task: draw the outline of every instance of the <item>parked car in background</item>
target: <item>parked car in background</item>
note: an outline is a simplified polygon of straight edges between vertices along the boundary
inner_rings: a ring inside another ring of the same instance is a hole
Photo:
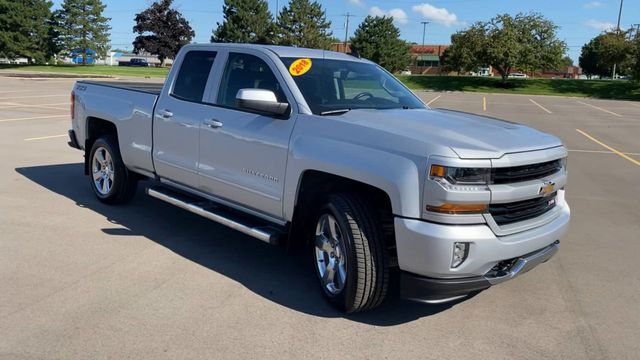
[[[517,73],[513,73],[509,74],[509,78],[528,78],[528,75],[523,73],[515,72]]]
[[[120,66],[143,67],[148,67],[152,65],[144,58],[132,58],[128,61],[119,61],[118,64]]]

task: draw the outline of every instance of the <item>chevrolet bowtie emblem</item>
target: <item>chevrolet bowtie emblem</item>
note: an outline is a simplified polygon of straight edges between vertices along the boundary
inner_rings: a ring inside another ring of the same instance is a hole
[[[539,190],[539,194],[541,194],[545,196],[547,196],[553,193],[555,189],[555,183],[553,182],[546,181],[543,186],[541,186]]]

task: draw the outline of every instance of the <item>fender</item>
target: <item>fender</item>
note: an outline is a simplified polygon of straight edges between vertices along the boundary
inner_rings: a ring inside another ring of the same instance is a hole
[[[393,214],[409,217],[420,218],[420,180],[418,164],[407,157],[356,144],[330,139],[315,137],[301,136],[292,141],[289,152],[289,160],[287,165],[283,207],[284,218],[290,221],[292,218],[302,176],[306,170],[316,170],[340,176],[367,184],[383,190],[390,198]]]

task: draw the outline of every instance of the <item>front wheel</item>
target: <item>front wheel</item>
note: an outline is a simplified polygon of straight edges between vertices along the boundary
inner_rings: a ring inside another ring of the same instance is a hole
[[[114,137],[110,136],[105,136],[97,139],[94,143],[90,152],[89,165],[90,163],[90,183],[94,193],[98,198],[102,202],[110,204],[123,203],[129,201],[135,193],[137,185],[137,180],[134,174],[128,171],[123,162],[118,148],[118,144]]]
[[[384,243],[384,238],[380,223],[372,209],[361,196],[347,194],[330,195],[328,201],[317,214],[314,228],[312,252],[316,272],[325,296],[333,306],[342,311],[353,312],[371,309],[381,304],[386,295],[389,279],[388,256]]]

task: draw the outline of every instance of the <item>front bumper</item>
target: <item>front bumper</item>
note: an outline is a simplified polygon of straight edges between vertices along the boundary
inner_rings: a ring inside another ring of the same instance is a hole
[[[499,237],[488,224],[466,225],[451,225],[434,223],[415,219],[395,218],[396,241],[399,267],[402,271],[402,289],[403,297],[433,302],[448,300],[481,290],[515,277],[546,261],[557,252],[560,240],[568,228],[570,216],[570,208],[564,200],[558,204],[558,210],[554,218],[539,226],[526,230]],[[466,260],[456,268],[451,267],[454,245],[457,241],[469,243],[469,250]],[[497,268],[501,268],[501,274],[496,274]]]
[[[447,279],[439,279],[424,277],[406,272],[401,272],[401,297],[408,299],[431,303],[439,303],[454,300],[465,296],[471,293],[481,291],[490,287],[518,276],[532,269],[538,265],[547,261],[556,254],[559,249],[559,240],[552,244],[530,254],[515,259],[512,265],[507,270],[501,271],[497,271],[481,276],[467,278]]]

